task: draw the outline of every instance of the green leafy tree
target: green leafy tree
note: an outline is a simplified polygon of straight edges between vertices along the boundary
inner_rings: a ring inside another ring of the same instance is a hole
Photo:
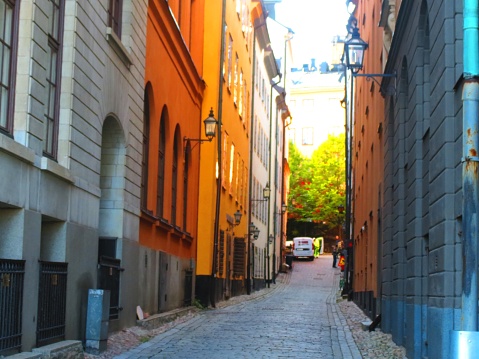
[[[289,201],[288,206],[289,220],[301,222],[311,222],[317,224],[315,232],[325,232],[341,225],[344,220],[344,213],[338,212],[338,206],[345,206],[345,136],[344,134],[337,136],[328,136],[327,140],[320,145],[310,158],[304,157],[292,143],[290,147],[289,163],[291,168]]]

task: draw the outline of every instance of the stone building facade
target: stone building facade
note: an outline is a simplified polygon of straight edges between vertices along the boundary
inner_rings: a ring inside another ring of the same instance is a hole
[[[469,256],[464,246],[464,229],[472,219],[464,213],[463,160],[463,88],[465,84],[463,76],[463,4],[456,1],[383,1],[370,3],[357,1],[356,18],[361,20],[359,26],[361,37],[370,44],[382,44],[368,49],[363,74],[378,72],[397,75],[380,79],[380,90],[384,98],[384,113],[376,113],[370,97],[375,85],[358,78],[355,90],[356,111],[356,117],[364,118],[369,104],[369,121],[378,131],[374,135],[379,138],[381,155],[384,162],[382,179],[371,189],[377,193],[377,207],[373,204],[365,211],[361,199],[355,198],[355,206],[364,210],[354,211],[355,279],[360,269],[356,264],[364,262],[360,246],[373,247],[371,260],[377,268],[377,281],[372,284],[374,291],[370,302],[361,292],[363,283],[354,282],[355,301],[370,314],[381,314],[381,329],[392,334],[394,342],[407,348],[407,358],[450,358],[451,332],[463,330],[461,316],[467,315],[463,306],[463,284],[470,274],[464,259]],[[369,182],[361,182],[363,177],[354,177],[354,193],[368,189]],[[354,144],[357,148],[361,135],[361,126],[355,126]],[[381,14],[380,29],[375,14]],[[370,144],[361,150],[371,151]],[[377,63],[380,58],[386,59],[382,64]],[[370,156],[369,166],[374,164]]]
[[[2,169],[0,185],[0,261],[3,291],[10,300],[2,310],[12,314],[8,327],[13,332],[0,335],[0,353],[30,349],[64,338],[84,338],[88,289],[97,287],[102,280],[97,268],[101,267],[119,278],[119,288],[110,282],[114,303],[110,316],[111,329],[134,325],[136,301],[140,196],[141,134],[143,111],[145,34],[147,1],[125,0],[119,8],[120,1],[0,0],[7,26],[2,34],[3,63],[8,73],[1,76],[0,165]],[[46,305],[53,301],[55,306]]]

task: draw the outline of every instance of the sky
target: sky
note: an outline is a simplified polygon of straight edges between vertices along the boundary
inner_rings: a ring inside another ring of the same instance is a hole
[[[330,62],[331,54],[331,41],[334,36],[339,35],[343,38],[346,34],[346,26],[349,15],[346,10],[346,0],[283,0],[275,6],[276,20],[294,31],[293,52],[295,66],[300,67],[304,63],[310,63],[311,59],[315,57],[317,66],[323,61]]]

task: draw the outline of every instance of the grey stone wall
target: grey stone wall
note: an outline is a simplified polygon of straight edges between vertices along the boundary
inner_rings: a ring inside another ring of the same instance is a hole
[[[383,278],[382,289],[383,327],[385,331],[392,333],[394,341],[407,348],[408,357],[448,358],[450,330],[456,329],[461,292],[462,265],[461,260],[460,218],[462,211],[461,173],[462,139],[462,105],[459,84],[462,66],[461,43],[462,7],[453,1],[403,1],[395,33],[395,38],[388,66],[398,71],[396,94],[386,99],[386,115],[389,123],[385,131],[385,187],[383,209]]]
[[[35,346],[38,293],[38,260],[68,262],[67,304],[65,333],[67,339],[82,339],[84,335],[84,321],[87,291],[97,284],[98,239],[99,235],[111,235],[114,227],[118,243],[117,255],[125,269],[121,279],[120,302],[124,309],[117,323],[118,328],[135,324],[137,299],[139,209],[141,149],[147,0],[125,0],[123,10],[123,30],[121,40],[109,34],[107,23],[108,1],[66,1],[60,105],[60,125],[58,143],[58,156],[56,161],[43,156],[43,138],[46,95],[46,52],[48,47],[46,1],[22,0],[20,8],[19,45],[15,93],[14,138],[0,134],[0,164],[2,171],[0,182],[0,258],[26,260],[22,321],[22,350],[28,351]],[[104,151],[107,137],[116,139],[115,157],[121,174],[113,178],[113,185],[102,183],[101,177],[109,163],[108,150]],[[101,199],[114,187],[114,205],[111,209]],[[109,118],[116,126],[104,125]]]

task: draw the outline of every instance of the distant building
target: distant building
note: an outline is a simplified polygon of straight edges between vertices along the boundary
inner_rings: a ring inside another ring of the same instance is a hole
[[[331,72],[323,73],[319,71],[297,71],[291,73],[290,78],[291,84],[288,104],[293,117],[292,123],[289,127],[289,140],[296,145],[300,152],[307,157],[311,157],[313,153],[318,147],[322,143],[328,138],[328,135],[338,135],[345,132],[345,109],[341,106],[341,102],[344,98],[344,78],[341,72]],[[304,65],[309,69],[309,65]]]

